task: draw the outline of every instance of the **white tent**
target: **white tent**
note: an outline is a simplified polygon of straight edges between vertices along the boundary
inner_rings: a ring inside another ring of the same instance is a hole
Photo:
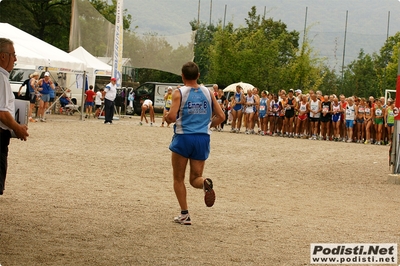
[[[0,37],[8,38],[13,41],[17,57],[17,64],[32,65],[36,66],[40,70],[44,70],[47,68],[48,71],[71,72],[76,73],[82,73],[86,70],[86,66],[84,62],[74,57],[58,48],[51,45],[19,29],[7,23],[0,23]]]
[[[69,54],[81,60],[86,63],[86,68],[88,75],[92,75],[111,76],[112,70],[112,66],[108,65],[92,55],[88,52],[82,47],[81,46],[76,49],[70,52]]]
[[[88,81],[89,85],[94,85],[96,76],[111,76],[112,70],[112,66],[109,65],[101,61],[92,55],[88,52],[82,47],[81,46],[76,49],[75,50],[70,52],[69,54],[85,62],[86,66],[86,70],[88,78]]]

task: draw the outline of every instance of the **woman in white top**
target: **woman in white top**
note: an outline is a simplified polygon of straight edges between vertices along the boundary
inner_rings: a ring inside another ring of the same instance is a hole
[[[254,120],[254,107],[256,104],[256,100],[253,94],[252,95],[252,90],[248,90],[247,93],[245,105],[245,115],[246,125],[246,129],[245,133],[248,134],[253,134],[254,132],[253,128]]]
[[[310,115],[310,128],[312,136],[311,135],[310,139],[315,140],[317,139],[318,130],[320,117],[321,111],[321,105],[320,101],[315,93],[310,93],[310,98],[311,98],[309,103]]]
[[[349,97],[348,99],[348,103],[345,109],[345,118],[347,133],[347,138],[348,136],[347,142],[352,143],[353,131],[355,116],[355,112],[356,112],[354,101],[352,97]]]

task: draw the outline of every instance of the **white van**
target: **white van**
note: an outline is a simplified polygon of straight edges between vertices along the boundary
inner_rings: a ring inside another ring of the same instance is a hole
[[[68,90],[68,95],[73,103],[79,106],[81,105],[82,93],[82,89],[78,88],[76,84],[80,82],[76,80],[76,75],[74,74],[49,71],[51,80],[56,83],[65,90]],[[35,66],[27,65],[20,65],[18,63],[10,73],[10,81],[11,87],[13,92],[16,97],[20,87],[25,80],[29,78],[29,75],[36,71],[39,72],[40,77],[42,77],[45,71],[40,71],[36,70]],[[22,98],[25,95],[26,87],[21,90],[21,94]],[[56,92],[59,93],[63,93],[63,89]]]
[[[24,81],[29,78],[30,74],[31,74],[36,71],[34,66],[24,65],[18,65],[10,72],[10,76],[9,78],[12,90],[16,98],[18,93],[19,89]],[[21,96],[25,96],[26,88],[25,86],[21,91]]]

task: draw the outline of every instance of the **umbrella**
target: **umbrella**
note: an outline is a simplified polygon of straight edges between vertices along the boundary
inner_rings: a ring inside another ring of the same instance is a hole
[[[226,87],[223,91],[226,92],[236,92],[236,89],[237,85],[240,85],[243,89],[244,92],[247,93],[247,90],[253,89],[254,87],[253,85],[248,83],[238,82],[239,83],[234,83]]]

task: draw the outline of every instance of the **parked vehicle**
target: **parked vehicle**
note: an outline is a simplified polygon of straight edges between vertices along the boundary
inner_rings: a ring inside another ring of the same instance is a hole
[[[134,113],[140,116],[141,110],[141,101],[145,99],[149,99],[153,101],[154,110],[158,113],[162,113],[163,111],[165,101],[164,100],[164,96],[167,92],[169,85],[175,90],[179,86],[183,86],[183,84],[175,83],[148,82],[146,82],[133,90],[135,94],[134,105]],[[205,85],[207,88],[212,89],[212,85]]]
[[[30,74],[31,74],[36,71],[35,70],[35,66],[30,66],[22,65],[15,68],[10,72],[9,80],[10,80],[11,87],[15,97],[17,98],[17,95],[20,87],[25,80],[29,78]],[[25,96],[26,88],[21,89],[21,98]]]

